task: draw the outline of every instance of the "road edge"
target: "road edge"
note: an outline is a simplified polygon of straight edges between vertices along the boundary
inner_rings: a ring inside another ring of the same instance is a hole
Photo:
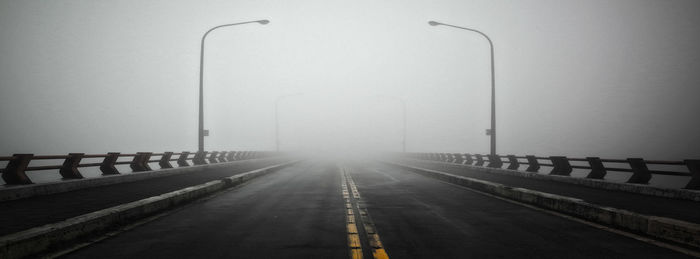
[[[662,217],[644,215],[625,210],[588,203],[580,199],[521,188],[515,188],[501,184],[462,176],[454,175],[438,171],[390,162],[386,163],[408,169],[415,172],[444,181],[480,191],[538,207],[562,213],[586,220],[649,236],[679,244],[700,248],[700,224]]]
[[[63,180],[58,182],[40,183],[28,185],[20,185],[0,188],[0,202],[29,198],[37,196],[47,195],[95,187],[104,186],[122,183],[139,181],[149,179],[202,171],[209,169],[213,169],[229,167],[246,163],[253,163],[268,159],[277,159],[275,158],[261,158],[254,159],[231,161],[211,164],[199,165],[192,165],[185,167],[170,168],[153,170],[154,171],[125,173],[114,175],[104,175],[97,177],[78,179]]]
[[[63,221],[29,229],[0,237],[0,258],[10,259],[15,258],[21,258],[55,249],[81,238],[99,233],[121,225],[165,211],[238,185],[252,179],[275,171],[300,161],[296,160],[262,168],[231,176],[159,195],[81,215]]]
[[[409,159],[421,163],[432,163],[438,166],[458,166],[466,169],[496,174],[536,179],[539,180],[552,181],[578,185],[601,189],[626,192],[651,196],[669,198],[680,199],[700,202],[700,191],[684,189],[676,189],[652,186],[641,184],[625,183],[613,182],[604,180],[584,178],[569,176],[564,176],[525,172],[521,170],[514,170],[502,168],[492,168],[486,167],[437,161],[432,161],[413,159]]]

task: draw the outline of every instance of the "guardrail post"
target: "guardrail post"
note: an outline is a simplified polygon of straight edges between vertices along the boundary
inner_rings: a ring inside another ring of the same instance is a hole
[[[219,162],[227,162],[226,158],[226,154],[229,152],[225,151],[221,151],[218,158]]]
[[[633,172],[633,174],[627,182],[627,183],[648,184],[648,183],[652,176],[645,163],[644,159],[640,158],[628,158],[627,160]]]
[[[538,172],[540,168],[540,165],[538,159],[533,155],[526,155],[526,158],[528,162],[528,168],[525,170],[528,172]]]
[[[509,165],[507,169],[514,170],[518,170],[520,164],[518,160],[515,155],[508,155]]]
[[[484,161],[482,155],[480,154],[475,154],[476,159],[476,163],[473,165],[478,166],[482,166],[484,165]]]
[[[552,161],[553,167],[552,172],[551,170],[550,175],[554,175],[569,176],[573,169],[570,164],[568,158],[564,156],[550,156],[550,160]]]
[[[151,152],[142,152],[143,155],[142,166],[148,170],[146,171],[151,171],[150,164],[149,166],[150,159],[153,153]]]
[[[685,187],[684,186],[685,189],[700,190],[700,160],[684,160],[685,163],[689,170],[691,174],[691,179]]]
[[[64,179],[80,179],[84,178],[79,171],[78,166],[80,162],[84,155],[84,153],[69,153],[68,157],[64,161],[62,166],[59,170],[59,172]]]
[[[173,154],[173,152],[164,152],[164,153],[161,157],[160,161],[159,162],[159,166],[162,168],[160,169],[167,168],[172,168],[174,167],[170,164],[170,160]]]
[[[111,175],[120,174],[117,169],[116,170],[115,164],[117,161],[120,154],[119,152],[109,152],[105,157],[102,163],[99,168],[103,175]]]
[[[593,179],[604,179],[605,176],[607,172],[602,161],[599,157],[588,157],[586,158],[591,168],[591,172],[588,174],[586,178]]]
[[[34,155],[32,154],[14,154],[12,158],[8,163],[5,168],[2,172],[2,177],[6,184],[31,184],[33,183],[30,179],[26,174],[25,171],[28,166]]]
[[[207,152],[208,151],[200,151],[196,152],[193,159],[193,163],[196,165],[200,165],[207,164],[205,160]]]
[[[489,159],[489,163],[487,166],[487,167],[494,168],[501,168],[503,165],[503,163],[500,156],[496,154],[497,155],[488,155]]]
[[[220,161],[217,161],[217,156],[219,152],[217,151],[212,151],[210,155],[208,161],[209,159],[209,163],[217,163]]]
[[[458,164],[463,164],[464,160],[463,155],[459,153],[454,153],[455,160],[454,162]]]
[[[187,161],[188,155],[189,157],[190,152],[184,151],[183,151],[178,158],[177,163],[179,167],[185,167],[189,166],[189,163]]]
[[[137,152],[136,157],[135,155],[130,166],[133,172],[151,171],[152,170],[148,164],[148,162],[152,154],[153,153],[147,152]]]
[[[473,162],[472,155],[468,153],[467,153],[464,155],[465,159],[465,163],[463,164],[471,165]]]

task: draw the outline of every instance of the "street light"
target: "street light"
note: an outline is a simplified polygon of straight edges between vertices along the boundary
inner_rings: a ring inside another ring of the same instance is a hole
[[[491,68],[491,128],[487,130],[487,135],[490,135],[490,154],[495,157],[496,154],[496,123],[495,119],[496,115],[495,110],[495,88],[494,49],[493,44],[491,40],[487,35],[480,31],[475,29],[468,28],[447,24],[434,21],[429,21],[428,24],[434,26],[442,25],[465,30],[475,32],[485,37],[488,42],[490,46]]]
[[[406,134],[407,128],[406,124],[407,120],[406,103],[402,98],[392,96],[378,95],[376,96],[380,97],[394,99],[400,101],[402,105],[403,126],[402,131],[402,152],[406,153],[406,144],[407,132]]]
[[[276,147],[276,151],[280,151],[279,132],[279,115],[278,117],[279,109],[279,104],[280,100],[285,99],[283,98],[294,96],[303,95],[303,93],[293,93],[295,94],[290,94],[279,96],[277,98],[275,102],[275,133]]]
[[[205,41],[210,32],[214,30],[219,28],[252,23],[257,23],[263,25],[268,24],[270,20],[257,20],[255,21],[251,21],[236,23],[229,24],[225,24],[213,27],[204,33],[201,40],[200,59],[199,84],[199,109],[198,140],[198,151],[202,152],[204,149],[204,132],[203,109],[203,78],[204,56],[204,51]]]

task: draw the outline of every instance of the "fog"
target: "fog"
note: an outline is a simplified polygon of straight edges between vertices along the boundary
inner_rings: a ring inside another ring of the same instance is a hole
[[[402,147],[402,101],[406,103],[406,147],[408,152],[454,152],[489,153],[489,140],[484,131],[490,127],[490,65],[488,41],[476,33],[426,23],[431,20],[477,29],[489,35],[495,44],[497,147],[498,154],[592,156],[611,158],[642,157],[653,159],[683,159],[700,157],[698,126],[700,73],[699,1],[594,0],[590,1],[320,1],[19,1],[1,0],[0,11],[0,156],[16,153],[50,154],[197,150],[197,110],[200,39],[207,29],[221,24],[268,19],[268,25],[248,24],[218,29],[206,38],[204,74],[205,126],[211,133],[205,140],[205,150],[275,150],[275,104],[280,96],[295,94],[278,100],[279,144],[283,151],[348,152],[400,151]]]

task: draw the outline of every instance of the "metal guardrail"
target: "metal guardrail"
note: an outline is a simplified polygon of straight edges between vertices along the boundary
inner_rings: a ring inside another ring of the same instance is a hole
[[[188,156],[193,153],[185,151],[180,153],[168,152],[159,153],[145,152],[138,152],[134,154],[123,154],[116,152],[112,152],[105,154],[96,154],[70,153],[67,155],[46,155],[36,156],[33,154],[15,154],[11,156],[0,157],[0,161],[8,161],[6,168],[0,171],[2,177],[6,184],[12,185],[23,184],[32,184],[31,179],[27,176],[26,171],[59,170],[59,172],[64,179],[80,179],[84,178],[77,168],[92,167],[98,167],[103,175],[110,175],[121,174],[115,165],[129,165],[133,172],[153,171],[148,163],[158,163],[160,169],[173,168],[173,165],[169,162],[176,162],[178,167],[183,167],[190,166],[189,160],[195,165],[200,165],[210,163],[215,163],[250,159],[268,157],[276,155],[276,152],[258,151],[206,151],[194,153],[193,157]],[[30,166],[30,162],[37,160],[63,160],[63,165]],[[83,158],[103,158],[103,162],[93,163],[80,163]],[[131,157],[131,161],[117,161],[124,157]],[[158,159],[150,159],[153,157],[161,157]],[[177,159],[172,157],[177,155]]]
[[[569,176],[574,169],[582,169],[591,170],[585,177],[591,179],[604,179],[608,171],[623,172],[633,173],[626,183],[648,184],[653,175],[685,176],[691,178],[684,189],[700,190],[700,159],[689,159],[681,161],[646,160],[639,158],[615,159],[602,159],[598,157],[574,158],[569,158],[565,156],[553,156],[545,157],[530,155],[525,156],[505,155],[491,155],[451,153],[399,153],[403,156],[418,159],[429,160],[494,168],[502,168],[505,163],[509,165],[504,169],[519,170],[521,165],[527,165],[526,172],[538,172],[542,166],[552,167],[551,175]],[[689,171],[685,172],[660,170],[650,170],[647,165],[663,165],[686,166]],[[572,165],[571,162],[587,162],[589,165]],[[630,168],[623,168],[618,164],[626,164]],[[613,164],[616,166],[606,166],[606,164]]]

